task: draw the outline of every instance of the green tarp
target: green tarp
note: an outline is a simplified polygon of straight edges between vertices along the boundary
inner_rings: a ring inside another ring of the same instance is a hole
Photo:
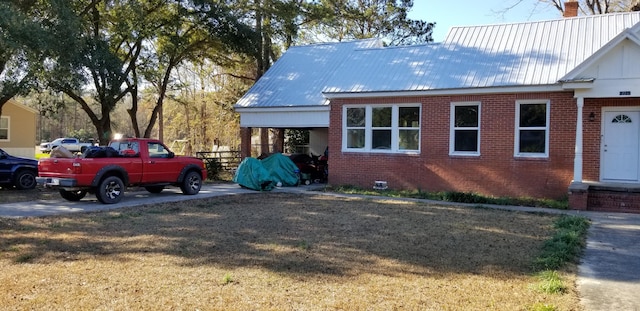
[[[244,187],[255,190],[266,191],[270,190],[279,183],[283,186],[297,186],[299,182],[298,167],[287,157],[279,153],[270,156],[262,160],[254,158],[245,158],[240,164],[233,179],[233,181]]]
[[[271,176],[276,183],[280,182],[282,186],[297,186],[299,183],[299,170],[295,163],[288,157],[280,153],[276,153],[262,160],[261,161],[263,165],[269,172]]]

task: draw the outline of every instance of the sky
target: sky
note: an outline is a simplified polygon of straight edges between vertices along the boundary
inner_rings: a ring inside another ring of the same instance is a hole
[[[517,22],[538,21],[562,18],[561,13],[555,8],[537,0],[418,0],[414,0],[414,4],[413,8],[409,13],[409,17],[413,19],[420,19],[429,22],[436,22],[433,34],[434,43],[443,41],[450,28],[454,26],[463,26],[496,24]],[[500,12],[517,3],[521,3],[502,14]]]

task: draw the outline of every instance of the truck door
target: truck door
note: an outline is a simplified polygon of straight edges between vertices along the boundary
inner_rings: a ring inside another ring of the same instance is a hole
[[[148,158],[144,164],[144,178],[143,176],[144,181],[149,183],[172,182],[176,182],[182,165],[177,159],[170,158],[170,152],[163,144],[156,142],[148,142],[147,146],[148,148]]]

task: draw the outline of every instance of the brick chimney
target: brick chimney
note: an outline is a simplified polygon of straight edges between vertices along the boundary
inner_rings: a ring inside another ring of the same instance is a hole
[[[567,18],[572,17],[576,17],[578,16],[579,2],[574,0],[570,0],[565,2],[564,7],[565,5],[564,10],[563,17]]]

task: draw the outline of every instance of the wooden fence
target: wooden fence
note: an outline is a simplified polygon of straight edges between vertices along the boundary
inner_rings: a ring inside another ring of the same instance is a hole
[[[196,157],[203,159],[204,162],[207,168],[208,174],[211,178],[215,178],[218,172],[223,171],[235,171],[238,167],[242,159],[240,151],[231,150],[229,151],[220,151],[196,152]]]

